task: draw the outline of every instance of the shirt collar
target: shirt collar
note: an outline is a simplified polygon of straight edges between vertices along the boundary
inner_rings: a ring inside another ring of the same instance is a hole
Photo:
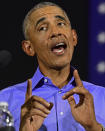
[[[71,65],[70,66],[70,80],[68,84],[73,84],[75,87],[76,83],[75,85],[75,80],[73,74],[73,73],[76,68]]]
[[[32,78],[32,88],[33,90],[35,86],[36,87],[37,84],[43,79],[44,79],[45,76],[42,74],[39,68],[39,65],[38,67]],[[75,71],[75,67],[71,66],[70,67],[70,74],[71,80],[70,78],[69,84],[71,84],[75,85],[75,80],[73,74],[74,69]]]
[[[44,77],[44,75],[40,72],[39,65],[33,77],[32,78],[32,90]]]

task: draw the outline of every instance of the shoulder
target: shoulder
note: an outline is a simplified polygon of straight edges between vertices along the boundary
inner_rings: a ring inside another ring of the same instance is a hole
[[[99,110],[99,112],[103,109],[105,109],[105,87],[99,86],[91,83],[85,82],[83,82],[84,87],[91,93],[94,99],[94,103],[97,110]],[[105,110],[103,111],[104,113],[105,116]]]
[[[86,89],[90,92],[103,92],[105,95],[105,87],[93,84],[94,83],[88,83],[90,82],[83,81],[83,84]]]
[[[104,102],[105,104],[105,87],[104,87],[97,85],[87,82],[83,81],[83,84],[86,89],[92,94],[95,102],[97,103],[104,104],[105,106]],[[105,108],[105,107],[104,106],[104,108]]]
[[[7,87],[4,89],[0,90],[0,101],[8,101],[8,99],[9,99],[16,95],[17,93],[18,95],[24,93],[26,91],[27,85],[27,81],[21,83],[8,87]]]
[[[95,110],[96,118],[98,122],[105,126],[105,87],[99,86],[91,83],[85,82],[83,82],[84,87],[92,94],[94,101],[94,106]]]

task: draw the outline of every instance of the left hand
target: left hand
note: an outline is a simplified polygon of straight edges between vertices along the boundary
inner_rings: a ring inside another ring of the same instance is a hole
[[[94,108],[93,97],[89,92],[89,91],[85,89],[80,78],[78,73],[76,69],[73,74],[75,79],[76,85],[77,86],[68,92],[64,94],[63,98],[64,100],[67,99],[70,105],[72,114],[75,120],[83,126],[86,130],[87,131],[102,131],[102,127],[101,126],[96,120]],[[80,99],[78,104],[76,104],[75,99],[74,100],[73,94],[78,94]]]

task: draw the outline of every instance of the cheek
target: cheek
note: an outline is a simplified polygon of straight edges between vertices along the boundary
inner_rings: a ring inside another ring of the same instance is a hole
[[[39,35],[40,36],[36,35],[38,36],[35,36],[33,42],[34,46],[37,50],[38,47],[40,49],[45,48],[45,44],[44,44],[46,40],[45,35],[44,37]]]
[[[38,43],[36,44],[44,43],[45,39],[46,41],[46,36],[45,32],[40,32],[32,30],[29,32],[31,32],[30,35],[31,33],[30,38],[32,41],[32,43]]]
[[[70,29],[68,28],[70,27],[66,28],[67,29],[63,30],[62,35],[63,33],[66,37],[69,43],[70,40],[71,42],[72,40],[72,33]]]
[[[42,37],[37,37],[34,39],[34,44],[35,42],[36,46],[40,46],[40,45],[44,44],[45,39]]]
[[[42,55],[40,56],[44,55],[43,56],[47,53],[46,49],[47,51],[47,46],[45,42],[44,41],[44,40],[39,39],[41,40],[37,40],[34,45],[34,49],[37,55]]]
[[[47,31],[43,31],[41,32],[36,32],[35,34],[37,35],[35,36],[37,40],[38,39],[40,41],[44,41],[48,38],[49,32],[48,31],[46,32]]]

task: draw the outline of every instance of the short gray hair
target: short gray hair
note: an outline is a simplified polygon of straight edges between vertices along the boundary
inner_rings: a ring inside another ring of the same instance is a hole
[[[32,8],[26,15],[23,21],[23,26],[22,24],[23,28],[23,32],[25,39],[29,39],[27,32],[28,28],[30,25],[30,19],[29,18],[31,14],[35,11],[40,8],[42,8],[46,6],[55,6],[61,9],[64,13],[67,18],[68,18],[68,17],[65,11],[58,5],[54,3],[50,2],[41,2],[39,3]]]

